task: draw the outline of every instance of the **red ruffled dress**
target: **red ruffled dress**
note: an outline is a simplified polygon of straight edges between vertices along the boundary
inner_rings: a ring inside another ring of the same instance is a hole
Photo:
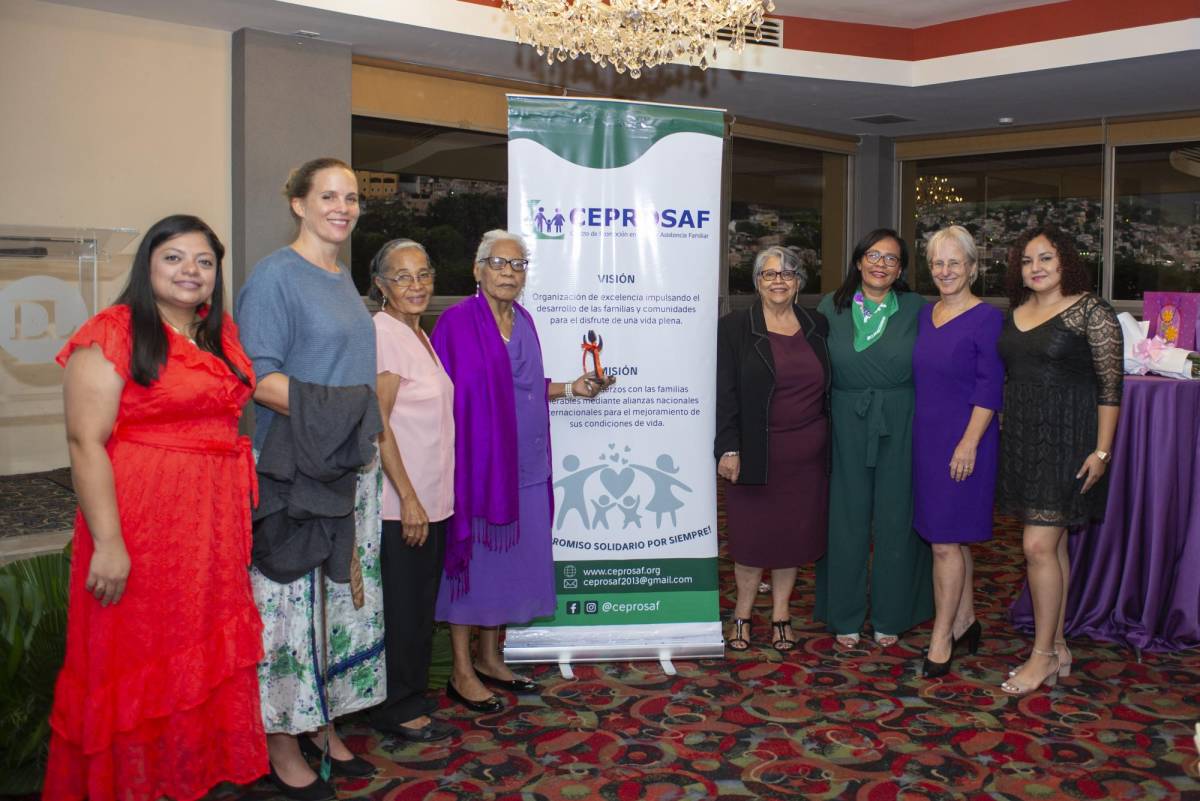
[[[125,594],[117,604],[104,607],[84,588],[94,545],[85,519],[76,513],[65,663],[57,680],[44,800],[88,798],[92,801],[154,801],[165,796],[178,801],[193,801],[222,781],[250,783],[269,769],[255,666],[262,656],[261,621],[253,599],[248,571],[251,541],[250,508],[254,472],[249,440],[237,434],[239,416],[252,393],[218,357],[201,350],[168,327],[169,359],[150,388],[135,383],[130,376],[130,309],[114,305],[91,318],[70,340],[56,358],[63,366],[76,348],[97,344],[126,382],[107,451],[111,459],[122,535],[132,563]],[[253,380],[252,366],[238,342],[235,324],[227,315],[223,328],[224,349],[231,361]]]

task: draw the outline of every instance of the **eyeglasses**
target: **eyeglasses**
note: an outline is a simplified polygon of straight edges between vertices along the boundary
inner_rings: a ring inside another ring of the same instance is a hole
[[[798,273],[794,270],[786,269],[784,270],[763,270],[760,274],[761,279],[771,282],[781,278],[785,281],[790,282],[797,279]]]
[[[944,260],[935,260],[930,263],[930,269],[935,270],[948,269],[953,272],[956,272],[963,268],[964,263],[956,259]]]
[[[900,257],[894,254],[885,254],[875,250],[866,252],[865,257],[867,262],[873,265],[877,265],[882,262],[887,268],[892,269],[897,268],[900,263]]]
[[[382,275],[377,276],[382,280],[387,281],[401,287],[407,287],[412,286],[415,281],[425,284],[433,284],[435,277],[435,271],[431,269],[419,272],[415,276],[409,273],[402,273],[394,277]]]
[[[525,272],[528,266],[530,260],[522,258],[510,259],[498,256],[490,256],[490,257],[479,259],[479,263],[485,264],[491,269],[495,271],[502,271],[506,265],[511,267],[514,272]]]

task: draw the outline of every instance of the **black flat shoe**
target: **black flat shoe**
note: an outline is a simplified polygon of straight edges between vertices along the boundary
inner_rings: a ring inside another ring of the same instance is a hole
[[[270,783],[274,785],[281,795],[293,801],[331,801],[336,798],[336,793],[332,786],[318,776],[310,784],[300,787],[290,785],[284,782],[275,771],[274,766],[270,764],[270,768],[267,778]]]
[[[965,645],[969,654],[974,655],[977,653],[982,635],[982,627],[978,620],[975,620],[961,636],[953,639],[952,644],[952,650],[956,648],[961,642]]]
[[[949,673],[954,656],[944,662],[937,662],[933,661],[928,658],[928,649],[925,649],[922,670],[922,675],[924,678],[931,679],[939,678]]]
[[[425,726],[418,728],[407,727],[402,725],[395,725],[382,730],[389,734],[411,742],[426,743],[436,742],[448,739],[459,734],[459,730],[451,725],[434,720],[430,720]]]
[[[504,707],[503,702],[497,697],[493,695],[481,701],[471,701],[461,694],[454,685],[452,680],[447,680],[446,695],[452,700],[464,706],[471,711],[479,713],[493,713],[501,711]]]
[[[538,684],[531,680],[519,677],[512,680],[504,680],[491,676],[476,669],[476,673],[484,683],[500,689],[517,693],[531,693],[536,692],[541,688]]]
[[[377,775],[377,768],[371,763],[357,756],[353,756],[349,759],[339,760],[330,755],[331,774],[349,778],[369,778]],[[301,752],[306,758],[320,760],[324,754],[324,750],[318,746],[307,736],[302,735],[298,737]]]

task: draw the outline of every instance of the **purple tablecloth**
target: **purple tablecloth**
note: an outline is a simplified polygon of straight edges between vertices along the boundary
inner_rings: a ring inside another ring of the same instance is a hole
[[[1065,624],[1066,634],[1124,643],[1145,651],[1178,651],[1200,645],[1200,381],[1127,376],[1114,449],[1105,521],[1070,536],[1071,574]],[[1011,609],[1012,622],[1021,629],[1033,630],[1031,599],[1027,585]]]

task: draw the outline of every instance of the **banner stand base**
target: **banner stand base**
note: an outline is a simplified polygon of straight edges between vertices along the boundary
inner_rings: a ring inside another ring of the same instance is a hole
[[[571,663],[617,661],[650,661],[654,662],[724,657],[725,652],[721,624],[715,621],[631,626],[508,627],[503,654],[504,662],[512,664],[551,663],[569,667]]]
[[[674,675],[673,660],[687,660],[711,658],[723,658],[725,654],[723,642],[685,647],[664,648],[660,646],[626,646],[619,649],[604,649],[600,648],[551,646],[536,648],[504,648],[503,659],[508,664],[554,663],[558,665],[565,678],[573,678],[573,674],[569,675],[571,663],[589,662],[652,661],[663,663],[664,669],[669,675]]]

